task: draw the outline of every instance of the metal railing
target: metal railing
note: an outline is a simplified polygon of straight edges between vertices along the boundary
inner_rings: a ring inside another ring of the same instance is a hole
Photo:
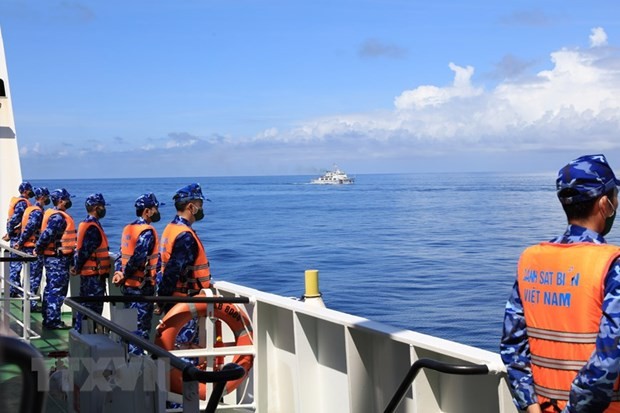
[[[413,381],[422,368],[428,368],[443,373],[462,375],[484,375],[489,374],[490,370],[488,366],[483,364],[463,365],[458,365],[445,363],[430,359],[419,359],[413,363],[407,374],[386,408],[383,413],[393,413],[401,402],[410,386],[412,385]]]
[[[148,352],[154,357],[169,360],[171,366],[182,371],[183,387],[183,413],[193,413],[199,411],[199,383],[215,383],[204,413],[211,413],[215,412],[222,397],[227,382],[241,378],[246,373],[243,367],[233,363],[228,363],[219,371],[205,371],[199,369],[191,363],[148,341],[80,304],[86,302],[147,302],[170,303],[249,303],[249,299],[245,297],[160,297],[138,296],[134,297],[116,296],[106,296],[102,297],[67,297],[64,302],[75,311],[85,316],[96,324],[103,326],[129,343],[137,346]]]
[[[10,330],[10,320],[12,319],[22,328],[21,339],[27,342],[41,337],[31,327],[31,312],[30,301],[40,299],[39,295],[32,294],[30,291],[30,267],[29,263],[38,260],[36,256],[28,254],[10,247],[5,241],[0,241],[0,250],[2,250],[2,254],[0,254],[0,262],[4,263],[0,269],[0,280],[2,283],[3,296],[1,299],[3,303],[1,311],[2,313],[2,323],[6,331]],[[22,262],[23,286],[16,285],[10,281],[10,262]],[[11,314],[11,301],[22,301],[22,320]],[[22,297],[10,297],[10,291],[12,287],[22,293]],[[16,257],[9,256],[12,252]]]

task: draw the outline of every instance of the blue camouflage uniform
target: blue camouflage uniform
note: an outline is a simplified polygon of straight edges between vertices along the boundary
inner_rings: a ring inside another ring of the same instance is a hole
[[[194,238],[187,231],[176,238],[172,253],[168,262],[163,270],[161,280],[157,287],[157,296],[171,296],[176,286],[180,274],[184,274],[186,267],[191,265],[195,262],[198,252],[198,246]],[[197,340],[197,319],[192,319],[179,333],[177,340],[180,343],[188,343]],[[170,223],[177,224],[182,224],[191,228],[191,224],[184,218],[177,216]],[[172,307],[172,305],[162,306],[166,311]]]
[[[184,232],[175,239],[172,251],[170,257],[163,270],[161,280],[158,284],[157,293],[158,296],[171,296],[175,289],[180,276],[186,276],[187,271],[187,267],[193,265],[198,255],[198,246],[196,241],[192,235],[188,232]],[[205,200],[200,187],[198,184],[191,184],[178,190],[173,198],[175,202],[191,200]],[[177,338],[177,343],[183,343],[198,342],[197,325],[197,319],[195,318],[188,322],[180,331]],[[179,224],[187,226],[191,229],[191,223],[184,218],[177,215],[170,224]],[[171,305],[162,306],[166,310],[172,307]]]
[[[46,284],[43,293],[43,298],[42,303],[43,327],[52,329],[64,327],[61,318],[61,308],[68,292],[69,280],[69,269],[73,257],[72,254],[63,254],[59,252],[54,256],[47,255],[43,255],[45,247],[50,244],[59,242],[67,227],[67,223],[62,214],[56,213],[49,217],[46,227],[42,229],[41,234],[35,246],[35,251],[39,257],[43,257],[46,277]],[[59,200],[70,200],[70,194],[64,189],[56,189],[49,195],[56,206]],[[71,204],[66,207],[70,208]],[[54,207],[57,211],[58,207]]]
[[[28,218],[26,225],[23,229],[15,245],[23,252],[33,255],[34,247],[25,247],[24,244],[31,236],[35,235],[35,243],[40,234],[44,207],[49,204],[49,190],[44,187],[35,187],[33,191],[35,195],[36,204],[40,209],[36,209],[31,212]],[[37,260],[30,263],[30,292],[36,296],[41,282],[44,262],[42,256],[37,256]],[[33,300],[30,305],[33,311],[38,310],[37,301]]]
[[[82,247],[75,250],[73,266],[76,274],[80,274],[84,265],[88,259],[102,243],[103,239],[99,230],[95,226],[91,226],[85,231]],[[96,276],[88,276],[80,275],[80,296],[87,297],[104,297],[106,290],[106,282],[104,277]],[[105,207],[106,203],[101,193],[89,195],[86,200],[86,206],[97,205]],[[103,313],[103,302],[94,302],[86,303],[85,301],[84,306],[99,314]],[[99,219],[89,214],[82,222],[95,222],[103,229],[99,223]],[[81,325],[82,315],[78,314],[75,327],[76,331],[81,331]]]
[[[138,237],[133,255],[128,259],[123,272],[122,263],[122,254],[121,250],[115,261],[115,271],[122,271],[125,276],[129,276],[133,274],[138,270],[143,270],[148,261],[148,257],[153,250],[157,254],[156,235],[152,230],[145,230]],[[135,308],[137,311],[137,330],[133,332],[146,340],[150,339],[151,326],[154,307],[154,303],[139,302],[125,303],[125,308]],[[149,283],[145,283],[142,287],[136,287],[121,285],[121,292],[126,296],[155,296],[155,286]],[[135,206],[138,211],[147,208],[159,207],[159,203],[153,193],[141,195],[136,201]],[[139,217],[129,225],[135,225],[150,224],[143,217]],[[130,344],[129,351],[134,354],[142,354],[142,349]],[[160,274],[161,268],[161,259],[157,260],[156,273]],[[153,222],[160,221],[157,217]]]
[[[617,343],[620,339],[620,259],[616,259],[611,265],[604,279],[604,296],[602,306],[603,316],[600,321],[600,326],[593,354],[590,359],[581,369],[572,383],[568,404],[562,412],[602,412],[609,404],[612,396],[614,383],[618,380],[620,369],[620,348]],[[530,405],[538,402],[535,390],[531,367],[531,358],[523,303],[519,293],[518,278],[514,284],[511,294],[506,304],[502,338],[500,344],[501,358],[507,369],[509,382],[515,404],[520,409],[524,410]],[[595,198],[604,194],[619,183],[602,155],[596,155],[579,158],[560,171],[557,182],[558,196],[563,204],[576,203]],[[607,243],[602,235],[585,227],[569,224],[564,234],[549,241],[553,243],[568,244],[581,242],[597,244]],[[598,170],[597,162],[604,163],[611,174],[608,180],[601,178],[605,174]],[[572,188],[578,191],[578,195],[564,196],[562,190],[566,188]]]
[[[13,215],[8,218],[6,227],[7,233],[10,238],[10,246],[15,247],[20,233],[19,229],[21,225],[23,214],[29,204],[22,200],[15,204]],[[14,261],[9,264],[10,270],[9,278],[12,284],[21,287],[21,276],[22,262],[18,261]],[[18,189],[20,194],[24,195],[25,198],[31,198],[34,194],[32,191],[32,186],[29,182],[25,181],[20,184]],[[12,285],[10,288],[10,296],[15,297],[22,296],[21,292]],[[10,258],[18,258],[18,254],[10,253]]]

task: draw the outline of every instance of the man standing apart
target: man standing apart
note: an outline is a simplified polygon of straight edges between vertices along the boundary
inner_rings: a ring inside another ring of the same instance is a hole
[[[158,296],[194,296],[204,288],[209,288],[211,276],[208,260],[202,243],[196,233],[191,227],[193,223],[204,218],[203,204],[204,198],[199,184],[195,183],[179,189],[173,197],[177,214],[171,223],[167,225],[163,233],[160,248],[162,267],[162,279],[158,286]],[[196,340],[196,320],[192,319],[179,334],[178,343],[188,343]],[[172,306],[168,305],[163,307],[165,311]]]
[[[568,226],[564,234],[550,241],[527,248],[520,257],[515,284],[505,310],[504,327],[500,347],[502,359],[507,368],[509,381],[516,406],[528,412],[620,412],[618,389],[620,363],[620,247],[606,244],[604,237],[611,229],[618,206],[618,181],[603,155],[587,155],[574,160],[560,170],[556,181],[557,195],[567,216]]]
[[[157,232],[151,223],[160,221],[159,203],[153,193],[147,193],[139,197],[135,202],[136,213],[137,219],[123,229],[121,241],[120,254],[115,262],[115,273],[113,279],[114,284],[121,286],[121,292],[126,296],[154,296],[157,272],[162,268],[159,256]],[[126,303],[126,307],[137,309],[137,329],[135,333],[148,341],[151,328],[151,323],[154,307],[154,303],[138,302]],[[142,354],[142,349],[130,344],[130,351],[134,354]]]
[[[16,244],[15,248],[29,254],[33,254],[35,244],[40,235],[44,206],[50,204],[50,195],[49,190],[45,187],[37,187],[33,189],[35,200],[35,205],[28,206],[23,214],[21,225],[21,232]],[[43,257],[38,257],[37,260],[30,263],[30,291],[33,295],[37,293],[41,282],[43,267]],[[30,301],[31,311],[36,312],[41,312],[41,306],[37,306],[37,300]]]
[[[106,203],[101,193],[90,194],[86,199],[85,205],[88,215],[78,226],[77,237],[77,248],[74,255],[74,267],[70,273],[80,275],[80,297],[104,297],[106,289],[106,279],[110,273],[111,267],[108,242],[107,238],[99,220],[106,216]],[[103,302],[96,303],[83,303],[84,306],[99,314],[103,313]],[[76,330],[81,332],[81,314],[78,314],[76,322]]]
[[[46,274],[46,285],[44,289],[42,303],[43,327],[49,329],[65,329],[70,327],[61,320],[61,308],[68,291],[69,281],[69,269],[77,241],[76,230],[74,220],[66,211],[72,206],[71,196],[65,188],[52,191],[50,195],[54,207],[45,211],[42,224],[42,231],[34,249],[34,254],[43,257]]]
[[[24,211],[31,205],[29,199],[34,196],[32,186],[29,182],[25,181],[20,184],[18,189],[20,195],[11,199],[9,206],[7,224],[6,228],[7,232],[3,238],[6,241],[10,241],[10,246],[14,248],[19,236],[21,223]],[[21,273],[22,263],[18,261],[10,262],[10,273],[9,278],[11,283],[10,292],[10,297],[18,297],[22,295],[20,291],[15,286],[21,287]],[[17,258],[16,254],[11,253],[10,258]]]

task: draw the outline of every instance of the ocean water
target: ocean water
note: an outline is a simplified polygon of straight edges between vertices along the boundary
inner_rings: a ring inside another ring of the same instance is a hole
[[[566,221],[554,191],[554,174],[402,174],[358,175],[354,185],[334,186],[310,185],[311,176],[231,177],[75,180],[32,180],[33,185],[45,185],[51,189],[63,187],[76,196],[69,212],[77,222],[86,217],[83,200],[90,193],[101,191],[109,204],[107,215],[102,221],[113,252],[118,252],[122,227],[135,218],[134,200],[142,193],[152,190],[165,205],[160,208],[162,220],[155,225],[160,234],[175,214],[172,196],[177,188],[198,181],[211,202],[205,202],[206,218],[194,225],[206,248],[214,279],[228,281],[284,296],[298,297],[303,294],[305,269],[319,269],[320,289],[328,307],[399,327],[456,341],[497,352],[505,303],[513,283],[518,255],[528,245],[555,237],[565,230]],[[618,243],[617,231],[612,231],[607,241]]]

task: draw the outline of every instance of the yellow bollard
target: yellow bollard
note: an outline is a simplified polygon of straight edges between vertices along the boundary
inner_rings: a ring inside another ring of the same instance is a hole
[[[318,270],[305,270],[305,288],[304,301],[309,303],[311,302],[318,305],[325,307],[322,299],[322,295],[319,290]]]
[[[319,291],[318,282],[318,270],[305,270],[305,292],[304,297],[309,298],[313,298],[318,297],[321,295]]]

